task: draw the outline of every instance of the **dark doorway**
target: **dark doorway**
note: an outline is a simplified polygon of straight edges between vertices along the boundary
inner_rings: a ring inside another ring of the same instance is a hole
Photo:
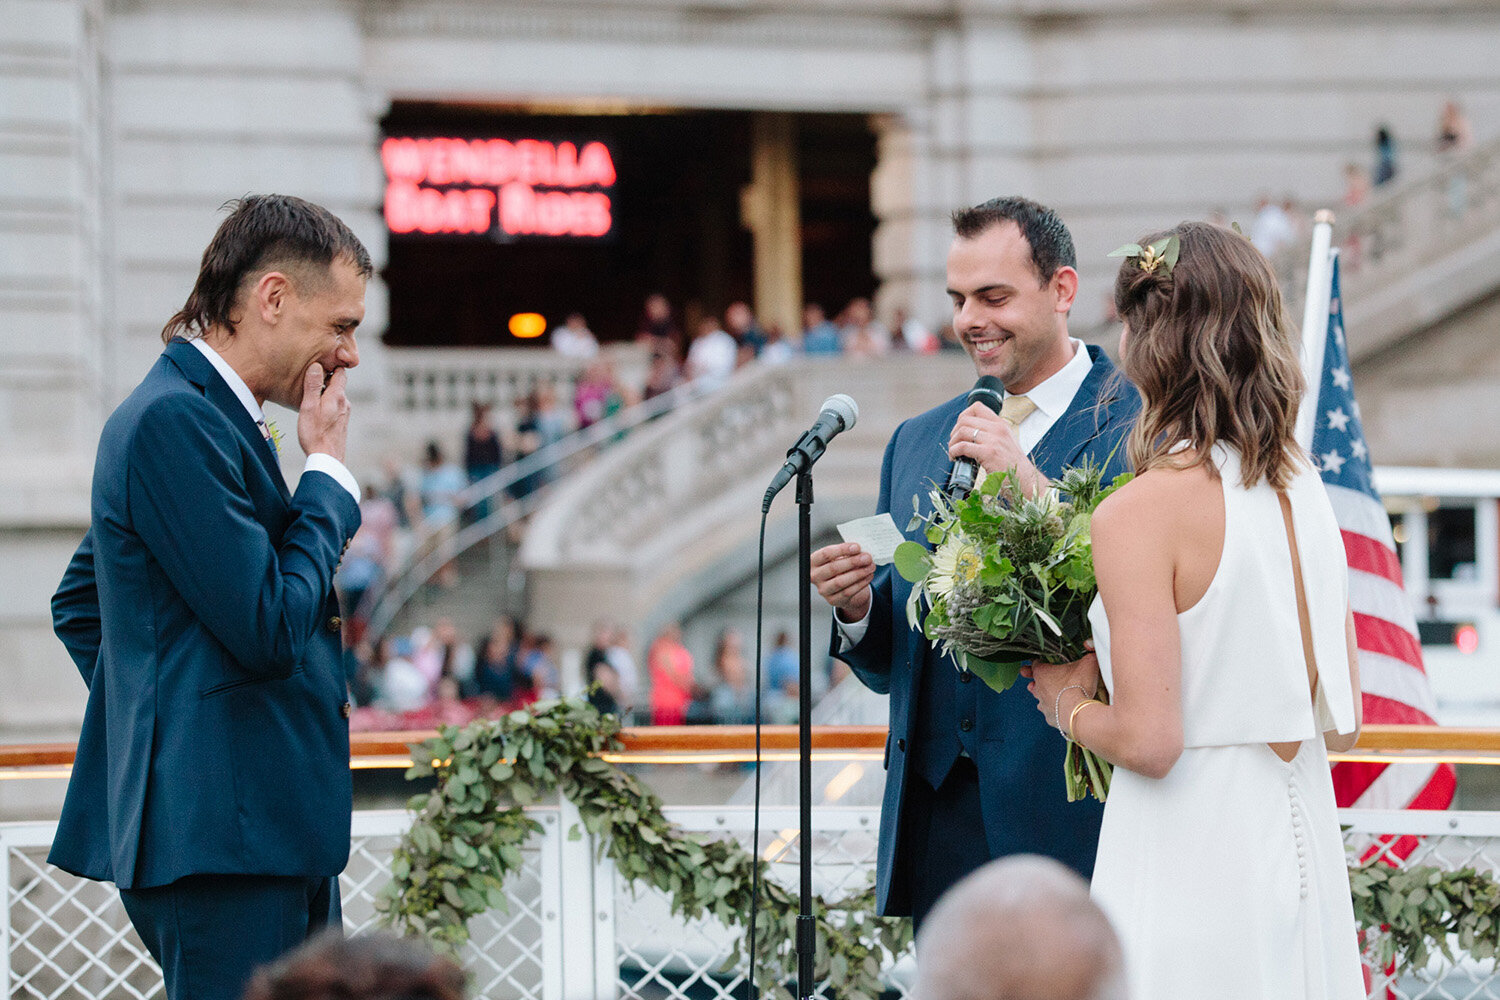
[[[529,343],[510,334],[507,321],[516,313],[541,313],[549,330],[574,311],[581,312],[602,342],[633,338],[646,295],[659,291],[669,298],[679,323],[700,313],[719,314],[732,300],[752,301],[752,238],[740,222],[740,193],[750,180],[750,112],[694,111],[608,115],[541,113],[479,105],[398,101],[381,123],[386,137],[527,138],[577,145],[596,140],[609,146],[618,179],[609,191],[613,224],[605,238],[501,238],[493,232],[458,235],[391,234],[384,277],[391,295],[385,343],[404,346],[513,346]],[[849,298],[873,292],[869,176],[874,164],[874,140],[864,115],[797,115],[805,296],[836,312]]]

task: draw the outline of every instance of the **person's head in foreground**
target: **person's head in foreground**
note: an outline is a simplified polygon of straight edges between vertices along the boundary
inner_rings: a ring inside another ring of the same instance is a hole
[[[423,941],[376,932],[347,939],[335,930],[319,936],[258,971],[247,988],[242,1000],[464,1000],[466,980],[463,970],[451,959],[438,955]]]
[[[917,940],[917,979],[914,996],[922,1000],[1127,1000],[1121,946],[1107,918],[1089,896],[1087,884],[1073,871],[1051,859],[1035,855],[1017,855],[990,862],[963,879],[942,896],[925,921]]]
[[[1159,466],[1184,464],[1173,454],[1180,442],[1187,442],[1199,461],[1208,461],[1210,446],[1221,442],[1238,450],[1246,486],[1266,481],[1278,489],[1287,486],[1301,451],[1295,442],[1295,422],[1304,384],[1295,332],[1286,312],[1276,277],[1265,257],[1240,233],[1204,222],[1183,222],[1172,229],[1145,237],[1138,245],[1145,251],[1174,236],[1178,242],[1176,263],[1145,256],[1127,257],[1121,264],[1115,286],[1115,305],[1125,328],[1121,340],[1122,371],[1141,391],[1144,405],[1128,446],[1137,473]]]

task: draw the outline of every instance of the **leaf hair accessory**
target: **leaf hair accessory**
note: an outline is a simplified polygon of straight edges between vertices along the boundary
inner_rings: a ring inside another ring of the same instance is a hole
[[[1178,260],[1180,252],[1180,240],[1175,233],[1145,246],[1135,243],[1127,244],[1107,254],[1112,258],[1126,258],[1136,261],[1141,269],[1148,273],[1153,273],[1160,267],[1165,275],[1169,277]]]

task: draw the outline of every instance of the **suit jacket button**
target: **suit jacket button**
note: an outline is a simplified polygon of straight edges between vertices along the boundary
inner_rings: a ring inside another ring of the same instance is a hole
[[[330,631],[336,633],[340,631],[342,626],[342,619],[338,616],[333,616],[328,619],[327,626]]]
[[[340,707],[341,715],[346,719],[350,718],[352,713],[352,707],[350,702],[346,701]]]
[[[968,670],[961,670],[959,673],[959,678],[961,682],[966,684],[971,682],[973,678],[972,672]]]
[[[963,718],[960,722],[959,728],[964,732],[970,732],[973,728],[973,720],[968,718]]]
[[[907,742],[904,738],[900,738],[896,742],[897,749],[904,753],[907,748]]]

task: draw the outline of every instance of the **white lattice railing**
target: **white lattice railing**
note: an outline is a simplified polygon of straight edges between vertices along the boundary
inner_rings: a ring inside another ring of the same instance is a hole
[[[569,839],[578,815],[567,804],[531,810],[544,829],[525,849],[525,867],[509,886],[510,911],[489,913],[471,924],[472,940],[463,957],[473,977],[473,996],[498,1000],[604,1000],[608,998],[730,999],[744,993],[742,973],[726,966],[734,952],[735,933],[710,920],[686,924],[672,916],[662,894],[635,889],[606,863],[596,863],[591,838]],[[159,973],[127,921],[113,887],[73,878],[44,863],[55,823],[0,824],[0,893],[6,912],[0,943],[8,959],[0,978],[5,998],[142,998],[163,996]],[[1407,863],[1495,870],[1500,862],[1500,813],[1452,812],[1435,813],[1346,810],[1341,815],[1350,849],[1360,853],[1378,838],[1394,834],[1422,838]],[[817,891],[840,896],[867,886],[875,856],[877,814],[871,809],[829,807],[814,811]],[[350,862],[342,880],[346,928],[353,933],[376,925],[374,897],[386,880],[389,856],[410,817],[400,810],[356,813]],[[1390,977],[1377,973],[1370,996],[1406,1000],[1498,1000],[1500,989],[1495,963],[1461,959],[1455,966],[1436,959],[1428,969]],[[762,850],[772,849],[774,876],[794,885],[797,860],[795,809],[777,808],[763,811]],[[751,812],[745,807],[669,808],[669,817],[685,828],[749,840]],[[887,972],[893,990],[905,997],[913,968],[909,955]]]

